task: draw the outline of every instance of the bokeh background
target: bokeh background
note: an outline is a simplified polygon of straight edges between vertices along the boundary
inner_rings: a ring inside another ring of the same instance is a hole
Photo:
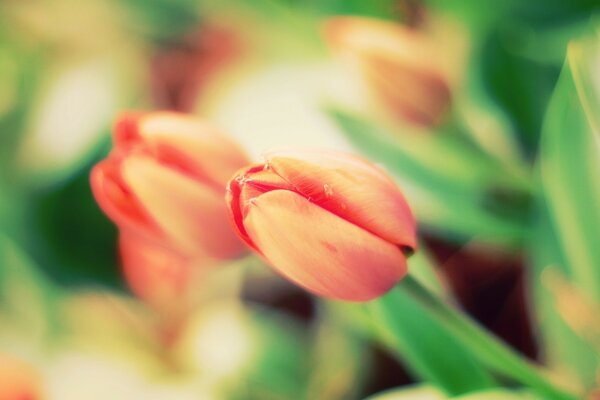
[[[383,390],[417,384],[419,393],[398,391],[397,396],[439,398],[433,386],[452,396],[475,391],[477,384],[453,385],[435,377],[454,368],[440,365],[444,336],[428,338],[439,345],[416,353],[421,364],[374,335],[368,308],[318,300],[284,281],[251,257],[221,266],[201,288],[203,300],[173,337],[166,341],[158,313],[131,295],[121,275],[116,247],[117,230],[96,205],[89,186],[89,169],[109,152],[111,125],[121,110],[177,110],[208,119],[238,140],[255,161],[268,148],[300,145],[359,152],[393,172],[418,217],[422,245],[410,268],[433,271],[469,314],[524,355],[549,365],[554,377],[580,393],[589,393],[599,385],[600,324],[599,183],[600,48],[596,32],[600,5],[596,0],[466,1],[381,0],[377,1],[307,0],[204,1],[198,0],[5,0],[0,3],[0,353],[6,354],[5,366],[17,359],[33,371],[40,393],[48,399],[361,399]],[[439,67],[450,92],[446,111],[435,124],[420,124],[392,113],[374,96],[360,69],[328,44],[323,26],[329,18],[341,15],[368,16],[398,23],[427,38],[434,48],[425,65]],[[417,310],[406,308],[403,322],[428,327]]]

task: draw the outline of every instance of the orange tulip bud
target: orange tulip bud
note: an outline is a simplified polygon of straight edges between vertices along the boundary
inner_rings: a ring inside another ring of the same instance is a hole
[[[101,208],[117,225],[121,231],[120,247],[126,276],[134,291],[143,298],[161,299],[166,293],[177,293],[189,272],[190,260],[207,259],[228,259],[240,256],[245,248],[230,227],[223,199],[227,180],[232,173],[248,162],[246,156],[234,142],[203,121],[181,114],[169,112],[142,114],[125,113],[116,122],[114,133],[114,148],[108,157],[93,168],[91,175],[92,191]],[[169,282],[153,278],[156,274],[172,278]],[[141,287],[152,283],[162,284],[162,287]]]
[[[229,183],[227,198],[230,215],[240,237],[286,277],[315,294],[336,299],[352,301],[366,301],[381,295],[395,285],[407,273],[406,256],[416,248],[415,220],[401,192],[391,179],[375,166],[360,158],[340,153],[314,150],[274,151],[265,155],[265,163],[251,166],[240,170]]]
[[[119,246],[124,277],[132,291],[136,296],[157,309],[164,310],[171,313],[176,309],[186,308],[191,301],[191,290],[203,272],[194,267],[198,260],[184,255],[158,243],[150,241],[138,235],[132,235],[125,233],[121,233],[119,239]]]
[[[39,375],[33,367],[19,360],[7,355],[0,354],[0,400],[38,400],[42,399],[41,388],[41,379]]]
[[[339,52],[350,56],[357,63],[363,74],[371,91],[390,112],[404,121],[417,125],[427,127],[440,123],[450,103],[450,91],[448,83],[440,65],[440,55],[431,39],[423,32],[391,22],[363,17],[334,17],[327,21],[325,28],[325,36],[331,47]]]

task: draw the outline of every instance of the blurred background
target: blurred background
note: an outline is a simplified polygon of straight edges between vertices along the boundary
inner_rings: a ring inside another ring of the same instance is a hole
[[[421,250],[411,259],[411,269],[430,272],[470,315],[524,355],[548,365],[551,376],[584,395],[600,385],[600,279],[598,239],[600,235],[600,123],[600,47],[597,34],[600,6],[597,0],[466,1],[418,0],[264,0],[246,1],[158,0],[2,0],[0,8],[0,381],[22,379],[40,399],[360,399],[396,387],[398,398],[443,399],[511,383],[453,385],[437,375],[452,374],[457,365],[443,365],[443,335],[427,339],[439,345],[412,356],[395,350],[373,330],[368,307],[318,300],[279,278],[254,258],[241,259],[218,268],[202,286],[202,300],[174,332],[165,332],[164,316],[131,294],[122,276],[116,246],[117,230],[96,205],[89,186],[89,169],[110,152],[112,123],[119,111],[169,109],[207,118],[240,142],[254,161],[267,148],[302,145],[358,152],[389,170],[404,190],[420,224]],[[394,41],[362,24],[375,19],[399,26],[403,33]],[[429,327],[416,310],[401,310],[404,324]],[[332,17],[353,15],[348,32],[332,28]],[[371,64],[370,49],[384,59]],[[404,388],[420,385],[417,393]]]

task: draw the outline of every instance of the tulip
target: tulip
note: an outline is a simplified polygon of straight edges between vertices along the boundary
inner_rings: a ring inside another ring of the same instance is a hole
[[[37,400],[42,399],[41,388],[41,379],[39,375],[32,366],[11,356],[0,354],[0,400]]]
[[[126,278],[136,294],[153,302],[178,294],[191,275],[190,264],[199,260],[220,260],[236,258],[244,252],[244,247],[230,227],[224,201],[226,183],[232,173],[248,162],[246,156],[234,142],[203,121],[181,114],[169,112],[144,113],[126,113],[117,120],[114,132],[114,148],[108,157],[93,168],[91,175],[91,183],[94,196],[102,209],[120,230],[119,245]]]
[[[406,257],[416,248],[415,220],[401,192],[389,177],[378,168],[360,158],[340,153],[315,150],[283,150],[264,154],[265,163],[250,166],[239,170],[229,183],[227,201],[230,215],[238,234],[246,244],[258,253],[280,273],[295,283],[320,296],[349,301],[366,301],[381,295],[390,289],[407,273]]]
[[[441,122],[450,103],[450,91],[448,82],[441,67],[442,56],[430,38],[423,32],[391,22],[363,17],[335,17],[328,20],[325,26],[325,38],[333,49],[347,56],[356,63],[364,76],[369,88],[384,107],[400,120],[422,127],[431,127]]]
[[[201,268],[193,268],[201,263],[204,259],[199,260],[180,253],[161,244],[147,240],[137,235],[132,235],[125,233],[121,233],[119,239],[119,247],[124,277],[133,293],[140,299],[153,306],[157,309],[162,309],[171,313],[179,305],[185,307],[193,294],[187,288],[195,287],[195,283],[200,281],[203,272]]]

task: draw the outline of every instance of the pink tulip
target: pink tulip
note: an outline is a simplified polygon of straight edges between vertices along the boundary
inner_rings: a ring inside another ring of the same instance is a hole
[[[368,86],[383,106],[402,121],[425,127],[433,126],[441,122],[450,104],[450,89],[443,70],[440,65],[442,56],[431,39],[424,32],[387,21],[363,17],[335,17],[328,20],[325,26],[325,35],[328,42],[333,49],[348,56],[356,62],[363,74]]]
[[[230,214],[239,236],[253,249],[260,254],[284,276],[315,294],[336,299],[352,301],[366,301],[382,295],[397,283],[407,272],[406,258],[416,247],[415,220],[401,192],[391,179],[375,166],[360,158],[340,153],[314,150],[273,151],[265,155],[265,163],[250,166],[239,171],[229,183],[227,199]]]
[[[230,175],[248,162],[244,153],[232,140],[222,135],[213,127],[193,117],[170,112],[126,113],[117,120],[114,132],[114,148],[108,157],[93,168],[91,178],[93,193],[101,208],[120,229],[120,247],[126,276],[133,290],[144,298],[160,299],[169,293],[176,294],[189,276],[189,264],[195,260],[218,260],[236,258],[244,252],[244,247],[230,227],[224,201],[226,183]],[[143,286],[150,284],[162,284],[162,288]],[[163,280],[150,277],[157,276],[169,277]]]
[[[30,365],[16,358],[4,354],[0,354],[0,400],[39,400],[43,398],[41,392],[41,378],[35,369]]]

